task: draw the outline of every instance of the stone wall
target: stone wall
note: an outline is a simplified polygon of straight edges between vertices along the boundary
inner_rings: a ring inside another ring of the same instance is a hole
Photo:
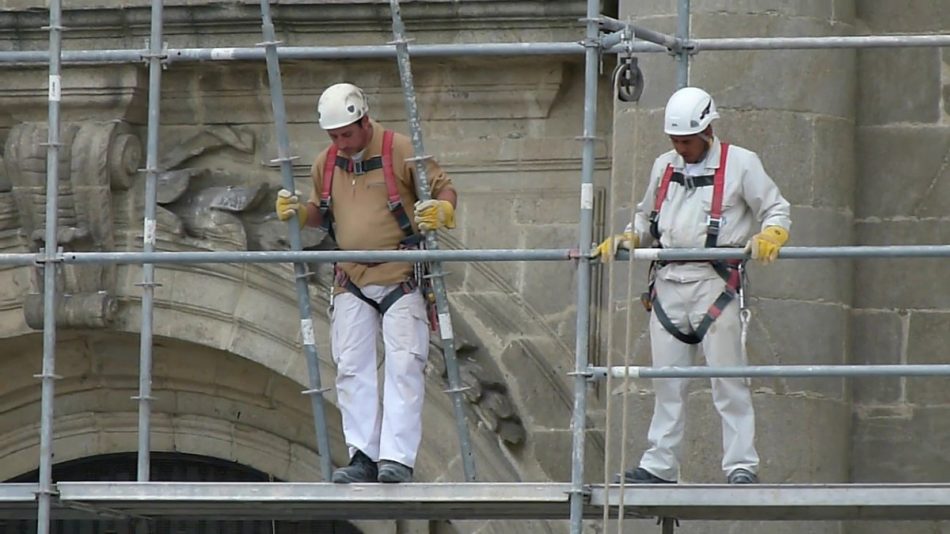
[[[947,208],[950,197],[950,50],[935,47],[897,50],[865,50],[858,54],[859,75],[856,136],[858,183],[855,193],[855,240],[861,244],[945,244],[950,242]],[[950,329],[950,264],[940,259],[870,261],[855,263],[852,360],[857,363],[914,364],[947,363],[947,333]],[[906,378],[855,381],[854,386],[854,424],[850,470],[855,482],[946,482],[950,476],[950,461],[945,451],[948,437],[947,418],[950,401],[945,379]],[[946,33],[950,25],[950,13],[935,3],[912,1],[899,6],[881,2],[859,2],[858,14],[871,33]],[[898,530],[913,534],[946,530],[946,524],[907,523],[852,524],[848,532],[884,533]]]

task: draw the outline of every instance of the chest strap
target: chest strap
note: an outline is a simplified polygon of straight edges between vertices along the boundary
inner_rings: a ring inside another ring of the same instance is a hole
[[[392,152],[394,133],[390,130],[383,130],[382,156],[377,156],[357,163],[348,158],[337,155],[338,150],[335,144],[331,144],[327,152],[324,168],[321,193],[318,207],[320,211],[324,229],[334,238],[334,223],[332,211],[332,190],[334,173],[337,167],[349,172],[359,175],[382,168],[387,192],[387,207],[406,237],[400,242],[400,246],[412,246],[418,244],[421,239],[414,231],[399,194],[393,163]]]
[[[674,182],[686,187],[701,187],[712,185],[713,189],[712,201],[709,215],[707,219],[707,236],[705,244],[706,249],[716,247],[722,219],[722,205],[724,194],[724,180],[729,144],[721,142],[720,160],[719,165],[713,176],[686,177],[681,173],[675,172],[671,164],[667,166],[658,186],[655,198],[654,207],[649,216],[650,224],[650,234],[659,241],[660,235],[658,224],[660,211],[668,193],[670,183]]]

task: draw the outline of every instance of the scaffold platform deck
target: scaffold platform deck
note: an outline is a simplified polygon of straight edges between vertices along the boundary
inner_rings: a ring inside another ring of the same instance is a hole
[[[541,519],[566,520],[570,518],[569,483],[417,483],[401,485],[368,484],[338,485],[324,483],[58,482],[52,514],[53,519],[89,518],[91,514],[111,518],[122,517],[162,519],[248,520],[357,519]],[[673,517],[684,520],[778,520],[801,521],[848,520],[950,520],[950,484],[764,484],[744,486],[697,484],[681,484],[673,486],[589,486],[584,505],[584,518],[601,519],[604,505],[610,506],[610,517],[617,517],[622,497],[625,518]],[[0,519],[24,519],[35,518],[37,484],[0,484]]]

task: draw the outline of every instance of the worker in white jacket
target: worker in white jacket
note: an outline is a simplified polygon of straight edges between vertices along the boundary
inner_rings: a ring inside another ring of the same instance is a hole
[[[766,263],[773,261],[790,234],[789,204],[764,169],[758,156],[749,150],[721,142],[714,134],[711,122],[719,117],[712,97],[700,88],[686,87],[673,94],[665,109],[665,133],[670,136],[674,149],[655,159],[645,197],[637,206],[634,221],[622,234],[608,238],[594,251],[604,262],[612,259],[619,247],[631,250],[641,245],[667,248],[746,247],[753,259]],[[740,331],[739,303],[736,297],[741,288],[741,261],[697,262],[655,262],[650,291],[643,302],[651,310],[650,331],[653,366],[690,366],[698,346],[702,347],[708,366],[746,366]],[[627,483],[674,483],[679,478],[688,379],[684,378],[654,379],[655,407],[648,435],[649,446],[637,468],[623,473]],[[729,483],[757,483],[759,459],[754,444],[755,420],[748,380],[741,378],[712,378],[712,398],[722,421],[723,453],[722,468]]]

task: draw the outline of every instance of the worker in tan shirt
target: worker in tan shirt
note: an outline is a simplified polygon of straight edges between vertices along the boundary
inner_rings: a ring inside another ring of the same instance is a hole
[[[345,439],[350,451],[350,464],[334,471],[332,479],[335,483],[410,482],[421,437],[422,410],[429,336],[426,302],[419,288],[419,274],[412,263],[368,263],[342,262],[335,266],[335,294],[331,311],[331,349],[337,369],[336,385]],[[423,240],[419,233],[454,227],[454,212],[457,196],[450,179],[433,159],[427,161],[427,174],[432,200],[417,201],[412,145],[408,137],[391,132],[369,117],[368,106],[362,90],[352,84],[342,83],[329,87],[318,100],[319,123],[333,143],[319,154],[312,168],[313,192],[309,201],[301,205],[296,195],[282,189],[275,207],[281,221],[296,216],[301,226],[325,226],[341,250],[389,250],[418,247]],[[381,403],[377,381],[377,339],[381,329],[385,349],[384,382]]]

